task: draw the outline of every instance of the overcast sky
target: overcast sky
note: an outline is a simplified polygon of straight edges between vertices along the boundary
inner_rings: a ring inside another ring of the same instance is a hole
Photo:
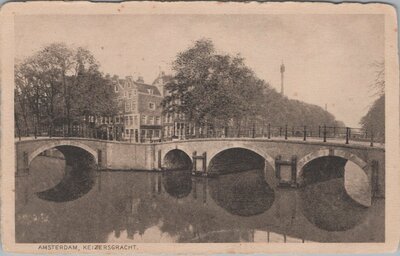
[[[220,52],[233,54],[240,53],[258,76],[268,82],[279,91],[280,87],[280,75],[279,68],[282,60],[286,65],[285,80],[285,93],[289,98],[297,99],[324,107],[326,103],[329,111],[349,126],[358,127],[360,118],[367,112],[374,99],[370,87],[375,78],[375,69],[371,64],[384,58],[384,21],[382,15],[273,15],[155,15],[49,16],[17,16],[15,20],[16,58],[21,59],[32,54],[47,44],[54,42],[64,42],[72,46],[82,46],[88,48],[100,63],[103,72],[122,76],[131,75],[144,77],[145,82],[151,83],[161,70],[170,72],[170,65],[177,53],[190,47],[196,39],[210,38]]]

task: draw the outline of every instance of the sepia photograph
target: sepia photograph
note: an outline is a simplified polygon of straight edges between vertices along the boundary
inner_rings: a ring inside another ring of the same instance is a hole
[[[312,9],[314,4],[251,4],[241,9],[235,5],[216,3],[149,3],[104,4],[100,12],[78,11],[80,4],[61,3],[39,10],[39,4],[25,8],[23,3],[12,5],[2,16],[10,19],[2,46],[8,45],[9,67],[9,102],[6,109],[2,103],[2,131],[6,130],[13,150],[4,148],[4,134],[2,138],[2,150],[8,151],[15,166],[1,177],[10,177],[2,192],[9,189],[13,203],[5,206],[13,220],[9,225],[13,237],[1,238],[11,240],[14,248],[29,246],[31,252],[55,252],[136,251],[146,244],[197,244],[205,253],[209,244],[248,244],[248,248],[313,244],[315,248],[328,244],[339,246],[356,243],[382,245],[388,242],[390,225],[396,226],[398,220],[388,223],[388,182],[398,182],[398,176],[388,177],[398,166],[398,156],[391,160],[391,170],[386,165],[388,147],[398,133],[398,89],[393,89],[398,81],[397,55],[388,56],[388,52],[397,52],[397,45],[388,47],[388,39],[397,38],[397,31],[388,38],[387,29],[397,28],[395,13],[382,5],[316,5],[327,8]],[[395,111],[391,118],[397,122],[388,123],[390,109]],[[399,145],[392,145],[391,153],[396,153]],[[231,252],[225,246],[218,252]]]

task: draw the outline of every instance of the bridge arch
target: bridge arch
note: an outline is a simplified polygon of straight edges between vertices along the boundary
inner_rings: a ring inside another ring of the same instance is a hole
[[[296,174],[298,182],[301,184],[303,180],[302,178],[303,176],[303,170],[304,166],[313,160],[317,159],[322,157],[333,156],[339,157],[350,161],[354,163],[360,167],[366,174],[368,177],[369,175],[369,167],[367,162],[366,162],[361,158],[352,152],[338,149],[322,149],[317,151],[316,151],[309,154],[305,156],[297,162],[297,174]]]
[[[207,170],[209,170],[211,164],[214,158],[221,154],[222,153],[227,151],[231,149],[242,149],[250,151],[264,158],[266,164],[270,165],[270,166],[274,171],[275,169],[275,162],[273,158],[267,153],[258,147],[257,146],[243,145],[236,145],[234,146],[230,146],[220,147],[210,151],[207,157]]]
[[[64,140],[62,141],[52,141],[45,144],[37,148],[31,153],[29,154],[28,159],[28,166],[34,158],[44,151],[54,148],[62,146],[68,146],[77,147],[82,149],[88,152],[93,158],[96,164],[98,164],[98,154],[96,150],[81,142],[72,140]]]
[[[185,150],[180,148],[172,148],[167,150],[166,150],[164,155],[162,158],[162,167],[167,168],[165,169],[180,170],[187,169],[191,171],[192,167],[192,160],[189,153]]]

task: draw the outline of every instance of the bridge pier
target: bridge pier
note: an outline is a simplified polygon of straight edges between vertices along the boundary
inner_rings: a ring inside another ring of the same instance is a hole
[[[380,164],[378,160],[372,160],[370,164],[371,168],[371,179],[370,177],[371,185],[371,192],[372,198],[384,198],[385,193],[384,180],[384,171],[380,169]]]
[[[293,188],[297,188],[298,187],[297,180],[297,156],[293,155],[290,160],[283,160],[281,155],[278,155],[275,159],[275,167],[276,177],[278,180],[278,186],[284,187],[288,187],[289,186]]]
[[[22,176],[30,175],[29,174],[29,157],[28,152],[24,151],[23,150],[22,155],[21,153],[22,157],[18,157],[18,153],[17,156],[17,170],[15,174],[17,177]]]
[[[207,169],[207,153],[205,152],[201,155],[197,155],[197,151],[194,151],[192,155],[192,173],[193,175],[208,176]]]

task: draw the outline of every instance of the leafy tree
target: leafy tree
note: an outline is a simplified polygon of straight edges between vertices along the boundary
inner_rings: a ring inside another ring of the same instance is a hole
[[[385,75],[384,62],[374,62],[373,66],[376,70],[376,78],[374,82],[371,87],[374,96],[378,96],[378,98],[374,101],[366,115],[361,118],[360,123],[365,130],[373,131],[375,137],[382,139],[384,139],[385,129],[385,79]]]
[[[169,95],[164,98],[163,105],[166,113],[183,113],[187,120],[202,125],[210,123],[214,126],[224,127],[228,125],[235,128],[238,134],[243,130],[248,130],[256,123],[269,123],[280,126],[304,126],[333,125],[338,124],[333,115],[324,110],[320,107],[284,97],[266,83],[257,77],[251,69],[245,65],[244,59],[238,55],[234,56],[218,53],[209,39],[202,39],[195,42],[192,47],[178,54],[172,67],[175,74],[166,85]]]
[[[16,93],[15,92],[17,115],[16,123],[22,117],[26,127],[29,127],[27,115],[33,114],[33,125],[36,136],[39,125],[46,125],[49,129],[50,137],[53,132],[54,127],[59,123],[65,124],[67,129],[67,135],[71,135],[71,125],[74,120],[79,120],[88,115],[113,115],[115,112],[115,107],[113,95],[109,82],[105,79],[99,69],[99,65],[92,54],[88,50],[81,47],[76,48],[71,48],[61,43],[54,43],[45,47],[30,57],[27,58],[22,62],[16,65],[15,71]]]
[[[363,118],[362,116],[361,123],[363,128],[374,132],[374,136],[380,138],[384,139],[385,125],[385,97],[386,96],[382,95],[373,103],[368,112]]]
[[[175,74],[166,85],[166,89],[170,94],[162,101],[166,113],[183,113],[187,119],[200,125],[208,124],[226,126],[232,119],[241,120],[245,114],[254,117],[260,110],[257,104],[260,100],[263,88],[263,83],[255,77],[253,71],[246,66],[243,59],[239,56],[234,56],[218,54],[215,50],[211,40],[203,39],[196,42],[194,46],[183,52],[179,53],[172,67],[175,72]]]

